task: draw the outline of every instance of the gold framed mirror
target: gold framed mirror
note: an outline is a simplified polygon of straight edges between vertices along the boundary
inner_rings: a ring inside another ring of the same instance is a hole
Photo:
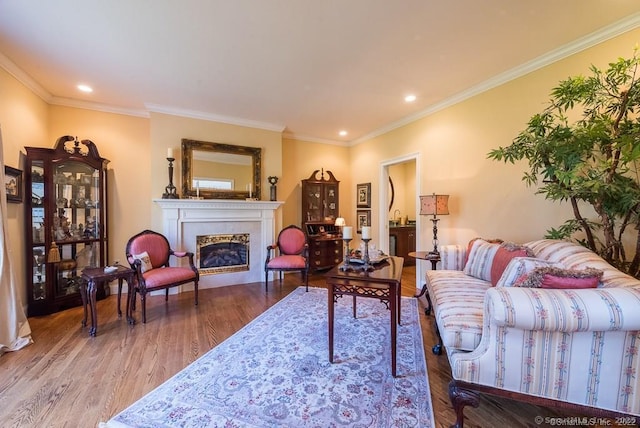
[[[234,145],[186,139],[182,139],[182,193],[184,198],[194,197],[198,196],[207,199],[239,199],[254,198],[260,200],[261,188],[261,148]]]

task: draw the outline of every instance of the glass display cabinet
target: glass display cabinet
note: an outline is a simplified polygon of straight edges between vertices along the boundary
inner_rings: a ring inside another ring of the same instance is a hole
[[[107,218],[107,186],[106,175],[108,160],[101,157],[95,144],[88,140],[79,141],[69,135],[58,138],[54,148],[26,147],[25,176],[25,191],[26,271],[28,298],[28,316],[44,315],[81,305],[80,285],[82,270],[86,267],[105,266],[108,259]],[[100,288],[97,292],[97,299],[104,298],[109,292]]]

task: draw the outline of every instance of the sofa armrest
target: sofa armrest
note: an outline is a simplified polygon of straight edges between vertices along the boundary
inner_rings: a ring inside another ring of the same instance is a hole
[[[459,245],[442,245],[439,250],[441,259],[441,270],[457,270],[461,271],[464,267],[466,256],[467,246]]]
[[[568,290],[513,287],[497,287],[488,290],[485,299],[485,316],[489,315],[496,325],[524,330],[558,331],[563,332],[598,331],[625,331],[640,330],[640,289],[628,288],[607,288]]]

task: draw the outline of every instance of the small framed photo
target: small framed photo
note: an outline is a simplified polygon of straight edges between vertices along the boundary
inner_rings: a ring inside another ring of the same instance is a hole
[[[357,185],[357,208],[371,208],[371,183],[362,183]]]
[[[21,203],[23,199],[22,171],[13,167],[5,166],[5,179],[4,179],[7,198],[7,202],[16,203]]]
[[[361,233],[363,225],[364,226],[371,226],[371,211],[369,210],[357,210],[357,233]]]

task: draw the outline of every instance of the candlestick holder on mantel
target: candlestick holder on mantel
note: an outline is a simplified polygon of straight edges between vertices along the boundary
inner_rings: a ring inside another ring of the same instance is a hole
[[[175,158],[171,157],[167,157],[168,164],[169,185],[165,187],[165,192],[162,196],[163,199],[179,199],[179,195],[177,194],[177,190],[173,183],[173,163]]]

